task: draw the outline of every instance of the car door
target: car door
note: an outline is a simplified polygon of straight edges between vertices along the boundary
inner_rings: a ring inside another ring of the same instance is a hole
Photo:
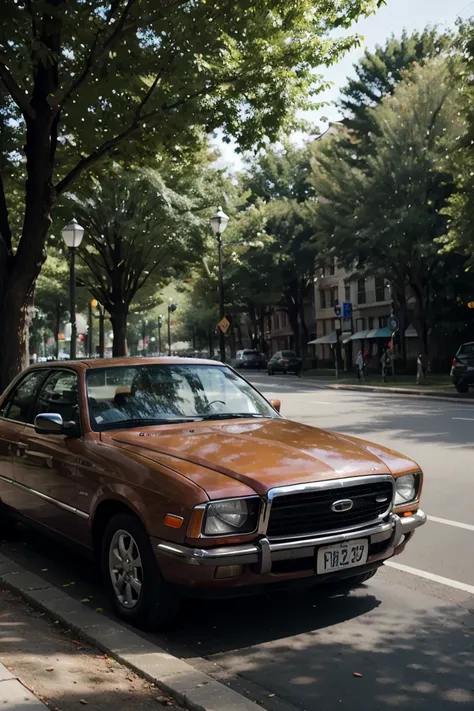
[[[37,433],[34,427],[29,427],[19,436],[19,445],[22,449],[22,456],[17,460],[16,477],[20,494],[19,507],[22,514],[51,529],[72,538],[81,540],[87,526],[88,514],[77,507],[77,502],[80,489],[77,468],[78,462],[82,448],[82,439],[63,434],[45,434]],[[74,370],[62,369],[52,371],[39,393],[35,404],[34,417],[40,414],[60,414],[65,422],[75,421],[80,427],[78,375]]]
[[[26,374],[18,383],[4,401],[0,410],[0,502],[14,509],[18,509],[18,490],[16,486],[16,463],[23,453],[23,446],[19,441],[20,437],[27,428],[38,392],[48,373],[43,370],[36,370]]]

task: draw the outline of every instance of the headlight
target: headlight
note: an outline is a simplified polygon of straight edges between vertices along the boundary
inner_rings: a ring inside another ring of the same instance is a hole
[[[232,499],[208,504],[204,522],[204,534],[208,536],[216,536],[234,534],[236,535],[248,533],[252,533],[257,527],[260,502],[259,498],[250,498],[246,499]]]
[[[416,499],[418,487],[418,475],[414,474],[406,474],[408,475],[403,475],[397,478],[395,484],[395,492],[394,505],[399,506],[410,503]]]

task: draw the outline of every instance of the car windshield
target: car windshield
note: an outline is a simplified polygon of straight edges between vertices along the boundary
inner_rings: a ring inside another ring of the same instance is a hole
[[[189,421],[229,419],[242,417],[277,418],[277,414],[266,400],[249,384],[225,366],[182,364],[155,364],[92,369],[87,374],[87,390],[89,413],[92,428],[97,431],[108,429]]]
[[[460,348],[459,353],[461,355],[474,355],[474,343],[467,343],[469,344],[465,344]]]

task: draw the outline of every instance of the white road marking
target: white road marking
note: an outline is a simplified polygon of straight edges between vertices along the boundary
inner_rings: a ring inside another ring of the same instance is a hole
[[[464,523],[445,519],[429,515],[428,516],[428,520],[437,523],[448,525],[459,528],[471,531],[474,531],[474,525]]]
[[[470,585],[421,570],[401,564],[389,561],[385,563],[385,565],[394,569],[420,577],[428,580],[448,586],[455,589],[461,590],[470,594],[474,595],[474,586]]]
[[[334,403],[327,401],[326,401],[311,401],[312,404],[323,404],[330,405]]]
[[[474,418],[457,417],[453,417],[452,420],[472,421],[474,421]]]

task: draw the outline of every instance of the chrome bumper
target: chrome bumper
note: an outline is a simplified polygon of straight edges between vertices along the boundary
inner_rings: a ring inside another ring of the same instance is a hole
[[[360,538],[370,537],[371,544],[391,539],[387,549],[387,557],[390,557],[404,537],[426,522],[426,514],[419,509],[414,515],[403,517],[392,514],[389,521],[366,528],[362,528],[343,533],[286,541],[269,541],[265,536],[255,543],[207,549],[190,547],[163,541],[156,541],[157,552],[191,565],[206,566],[239,565],[257,565],[259,574],[270,573],[274,561],[302,558],[314,555],[314,548]]]

